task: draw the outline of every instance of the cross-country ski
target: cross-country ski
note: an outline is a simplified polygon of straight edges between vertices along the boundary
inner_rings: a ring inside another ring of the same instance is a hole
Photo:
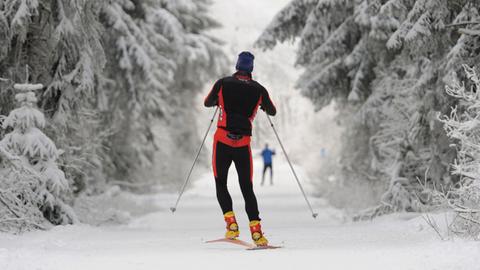
[[[229,243],[242,246],[248,248],[246,249],[251,249],[256,247],[254,244],[245,242],[245,241],[238,239],[221,238],[219,239],[211,240],[204,242],[207,243]]]
[[[220,238],[220,239],[206,241],[205,243],[229,243],[246,247],[247,250],[254,250],[271,249],[275,249],[282,248],[282,246],[267,245],[259,246],[244,241],[239,239]]]
[[[246,249],[249,250],[253,250],[251,251],[258,250],[264,250],[275,249],[284,248],[281,246],[266,245],[264,246],[256,246],[249,248]]]

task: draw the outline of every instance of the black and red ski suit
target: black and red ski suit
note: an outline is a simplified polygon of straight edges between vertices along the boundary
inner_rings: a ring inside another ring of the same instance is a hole
[[[227,188],[227,181],[228,171],[232,161],[235,165],[238,175],[241,191],[244,198],[246,211],[250,221],[255,220],[260,220],[257,202],[253,189],[253,167],[250,143],[252,132],[252,123],[259,107],[267,113],[272,116],[276,114],[276,109],[268,94],[267,90],[257,82],[252,79],[251,73],[239,71],[229,77],[225,77],[217,81],[209,94],[205,99],[204,104],[207,107],[219,106],[220,112],[218,119],[217,129],[214,138],[212,166],[216,182],[216,192],[218,201],[224,214],[233,210],[232,199]]]

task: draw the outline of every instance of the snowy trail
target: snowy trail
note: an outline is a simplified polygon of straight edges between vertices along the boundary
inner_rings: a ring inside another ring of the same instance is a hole
[[[172,215],[167,209],[174,200],[176,195],[158,195],[155,202],[165,207],[164,211],[152,213],[137,219],[127,225],[117,226],[91,227],[86,225],[59,227],[47,232],[33,232],[18,236],[0,234],[0,269],[42,270],[145,269],[244,269],[259,267],[270,269],[294,269],[301,266],[310,269],[396,269],[400,270],[411,269],[480,269],[480,244],[473,242],[441,242],[431,229],[424,225],[419,216],[405,215],[395,215],[378,219],[373,222],[357,223],[343,223],[340,212],[330,207],[320,199],[312,201],[320,216],[316,220],[312,219],[286,164],[279,160],[276,169],[276,186],[260,187],[257,173],[256,188],[265,232],[272,244],[280,244],[286,247],[278,250],[248,251],[232,244],[205,244],[204,241],[222,237],[224,230],[223,219],[214,196],[213,180],[210,174],[204,175],[184,197],[176,214]],[[235,210],[239,219],[242,239],[249,240],[248,225],[236,178],[232,173],[229,184],[235,203]],[[256,170],[261,166],[256,159]]]

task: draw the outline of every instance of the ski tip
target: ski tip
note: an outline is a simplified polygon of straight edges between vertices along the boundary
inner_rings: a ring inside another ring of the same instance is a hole
[[[175,207],[170,207],[170,211],[173,213],[175,213],[176,209]]]
[[[318,213],[313,213],[312,216],[315,220],[316,219],[318,215]]]

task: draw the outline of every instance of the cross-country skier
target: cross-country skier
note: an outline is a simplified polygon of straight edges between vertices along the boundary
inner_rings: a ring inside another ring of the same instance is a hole
[[[265,174],[268,168],[270,171],[270,185],[273,185],[273,177],[272,156],[276,154],[274,150],[269,149],[268,144],[266,144],[265,147],[261,153],[263,159],[264,165],[263,171],[261,185],[264,186]]]
[[[236,239],[239,235],[239,231],[232,205],[232,199],[227,188],[227,177],[229,168],[232,162],[235,164],[241,189],[245,202],[245,207],[250,221],[249,225],[253,241],[258,246],[265,246],[269,243],[262,233],[257,202],[253,189],[253,167],[250,143],[252,132],[252,123],[259,107],[273,117],[276,113],[276,109],[266,89],[252,78],[252,73],[254,66],[254,55],[249,52],[241,52],[236,65],[237,72],[231,76],[220,79],[215,84],[203,103],[207,107],[219,106],[220,111],[216,132],[214,136],[213,155],[212,165],[216,183],[216,190],[217,198],[223,212],[227,230],[225,238]]]

